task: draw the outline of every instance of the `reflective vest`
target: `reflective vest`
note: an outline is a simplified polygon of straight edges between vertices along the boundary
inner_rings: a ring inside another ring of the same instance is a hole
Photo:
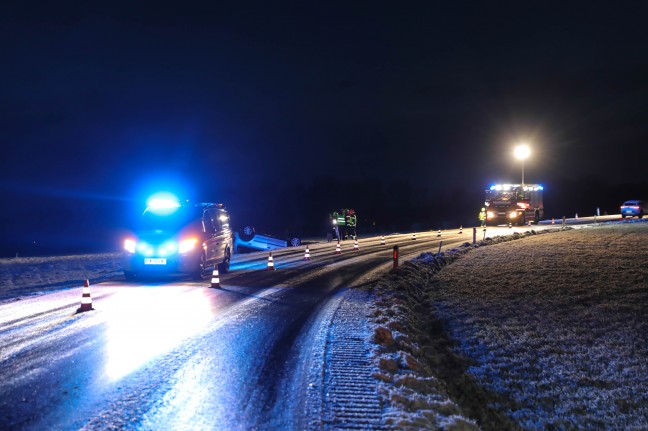
[[[347,219],[347,225],[351,227],[355,227],[356,225],[356,220],[357,220],[355,215],[349,215]]]

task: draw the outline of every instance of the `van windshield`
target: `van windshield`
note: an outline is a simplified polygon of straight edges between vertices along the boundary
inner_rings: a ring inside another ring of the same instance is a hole
[[[138,226],[138,230],[143,231],[152,231],[156,230],[169,231],[178,231],[186,227],[192,226],[197,228],[201,226],[202,220],[202,208],[187,206],[182,206],[171,213],[165,214],[160,214],[146,210],[141,217]]]

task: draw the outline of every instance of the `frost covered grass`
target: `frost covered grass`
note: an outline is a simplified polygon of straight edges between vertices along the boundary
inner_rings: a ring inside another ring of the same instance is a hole
[[[376,364],[375,377],[382,381],[383,397],[392,410],[393,422],[398,428],[481,429],[605,429],[628,430],[648,429],[648,223],[602,225],[585,229],[560,231],[545,235],[517,235],[510,239],[524,239],[500,244],[504,239],[490,240],[491,246],[474,248],[468,244],[438,257],[427,253],[404,265],[376,288],[375,320]]]
[[[42,257],[26,257],[6,259],[0,259],[0,302],[11,300],[16,300],[23,297],[66,288],[82,286],[85,279],[96,282],[116,277],[121,275],[120,253],[106,253],[100,254]]]

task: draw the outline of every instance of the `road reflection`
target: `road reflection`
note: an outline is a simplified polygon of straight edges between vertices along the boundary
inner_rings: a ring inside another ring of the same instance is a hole
[[[112,380],[117,380],[131,373],[152,359],[172,349],[185,339],[201,331],[212,319],[213,314],[209,299],[199,290],[188,292],[180,286],[151,287],[133,288],[115,295],[112,299],[110,308],[106,312],[107,328],[106,332],[107,340],[106,346],[107,356],[105,373]]]

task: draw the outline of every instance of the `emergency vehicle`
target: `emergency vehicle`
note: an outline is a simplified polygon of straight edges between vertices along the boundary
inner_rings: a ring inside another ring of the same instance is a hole
[[[488,225],[509,224],[524,225],[530,221],[537,225],[544,216],[543,195],[543,186],[536,184],[497,184],[490,187],[485,193],[486,221]]]
[[[125,277],[130,280],[142,275],[159,274],[187,274],[197,279],[209,276],[213,267],[217,266],[220,272],[228,272],[230,264],[232,247],[232,234],[228,212],[222,204],[180,202],[171,198],[157,199],[149,200],[146,209],[140,218],[137,228],[124,242],[123,268]]]

